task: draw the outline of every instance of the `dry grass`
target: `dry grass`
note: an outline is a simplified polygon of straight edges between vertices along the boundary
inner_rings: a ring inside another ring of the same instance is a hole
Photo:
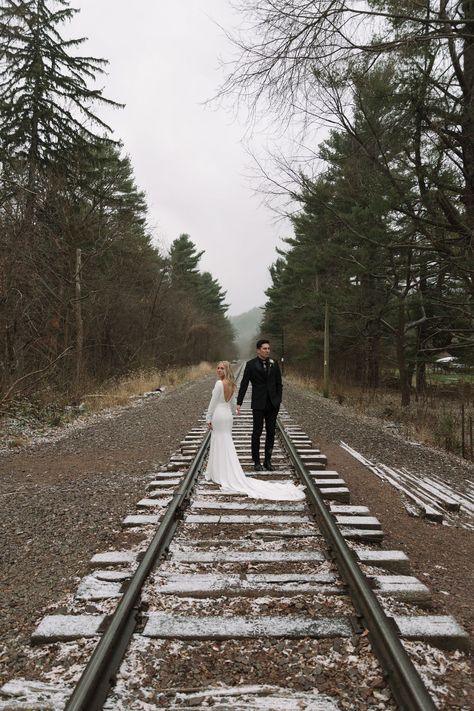
[[[116,407],[126,404],[131,398],[141,396],[145,393],[162,388],[171,389],[185,382],[191,382],[206,377],[214,371],[214,366],[206,362],[202,362],[198,365],[164,370],[145,370],[134,373],[126,377],[108,382],[95,392],[82,397],[88,411],[96,411]]]
[[[333,383],[330,398],[351,408],[354,412],[377,418],[383,421],[386,426],[406,439],[440,447],[457,454],[461,454],[462,427],[461,420],[461,404],[464,398],[462,388],[457,395],[449,397],[437,395],[435,390],[417,400],[413,398],[409,407],[401,407],[399,394],[393,390],[383,389],[372,391],[353,385]],[[288,381],[313,392],[322,393],[322,380],[291,373],[287,377]],[[469,431],[470,427],[469,418],[474,422],[474,403],[465,400],[465,454],[469,457],[470,452]]]
[[[215,365],[203,362],[198,365],[164,370],[143,370],[122,378],[113,379],[92,391],[92,385],[87,396],[74,395],[74,405],[71,405],[71,397],[54,395],[53,390],[47,389],[27,398],[12,400],[8,411],[0,414],[0,448],[20,449],[28,445],[32,437],[43,434],[52,428],[58,428],[75,420],[80,416],[126,405],[134,398],[142,396],[147,392],[161,388],[172,389],[183,383],[205,378],[214,371]],[[87,386],[84,382],[83,386],[85,393]]]
[[[11,449],[13,449],[23,447],[27,445],[29,441],[27,437],[20,435],[16,435],[7,440],[7,447]]]

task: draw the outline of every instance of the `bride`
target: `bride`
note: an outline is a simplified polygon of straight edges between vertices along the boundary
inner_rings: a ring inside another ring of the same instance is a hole
[[[206,420],[212,432],[211,437],[210,450],[205,478],[220,485],[223,491],[235,494],[243,494],[256,499],[281,500],[301,500],[305,498],[302,486],[297,486],[290,481],[286,482],[263,481],[251,477],[247,477],[241,467],[232,438],[232,428],[234,404],[234,395],[236,388],[236,383],[230,363],[226,361],[220,361],[217,366],[217,373],[218,379],[214,387],[210,403],[207,411]]]

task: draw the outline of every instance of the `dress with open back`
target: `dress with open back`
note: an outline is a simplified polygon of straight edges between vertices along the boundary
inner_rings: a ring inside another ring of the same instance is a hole
[[[278,482],[272,481],[264,481],[246,476],[239,461],[232,437],[233,409],[234,397],[226,402],[223,382],[219,379],[215,384],[206,417],[206,422],[212,422],[212,428],[210,449],[206,473],[206,479],[220,485],[223,491],[235,494],[243,494],[256,499],[281,500],[303,500],[305,496],[302,486],[297,486],[291,481]]]

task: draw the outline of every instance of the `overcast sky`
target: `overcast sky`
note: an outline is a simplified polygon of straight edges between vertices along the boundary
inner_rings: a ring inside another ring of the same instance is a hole
[[[124,110],[106,111],[101,108],[100,115],[113,127],[116,138],[120,138],[131,158],[138,186],[146,192],[154,238],[165,248],[181,233],[188,232],[199,250],[206,250],[199,267],[211,272],[226,291],[230,314],[234,315],[265,303],[264,289],[270,284],[268,268],[276,257],[275,246],[292,231],[288,223],[276,222],[274,214],[260,203],[263,198],[254,195],[254,185],[249,177],[251,162],[242,139],[245,126],[234,121],[229,111],[202,106],[203,102],[213,96],[222,80],[219,55],[229,56],[232,51],[218,23],[228,28],[238,23],[228,0],[174,0],[167,2],[140,0],[132,4],[129,0],[73,0],[71,5],[81,10],[66,32],[72,36],[86,36],[90,40],[79,51],[109,60],[108,75],[101,80],[105,96],[127,104]],[[264,144],[264,134],[252,139],[257,146]]]

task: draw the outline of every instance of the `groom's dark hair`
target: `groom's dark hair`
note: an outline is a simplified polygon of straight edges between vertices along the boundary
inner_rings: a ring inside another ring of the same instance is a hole
[[[271,345],[268,339],[264,338],[263,339],[259,339],[256,344],[256,348],[259,349],[265,344]]]

